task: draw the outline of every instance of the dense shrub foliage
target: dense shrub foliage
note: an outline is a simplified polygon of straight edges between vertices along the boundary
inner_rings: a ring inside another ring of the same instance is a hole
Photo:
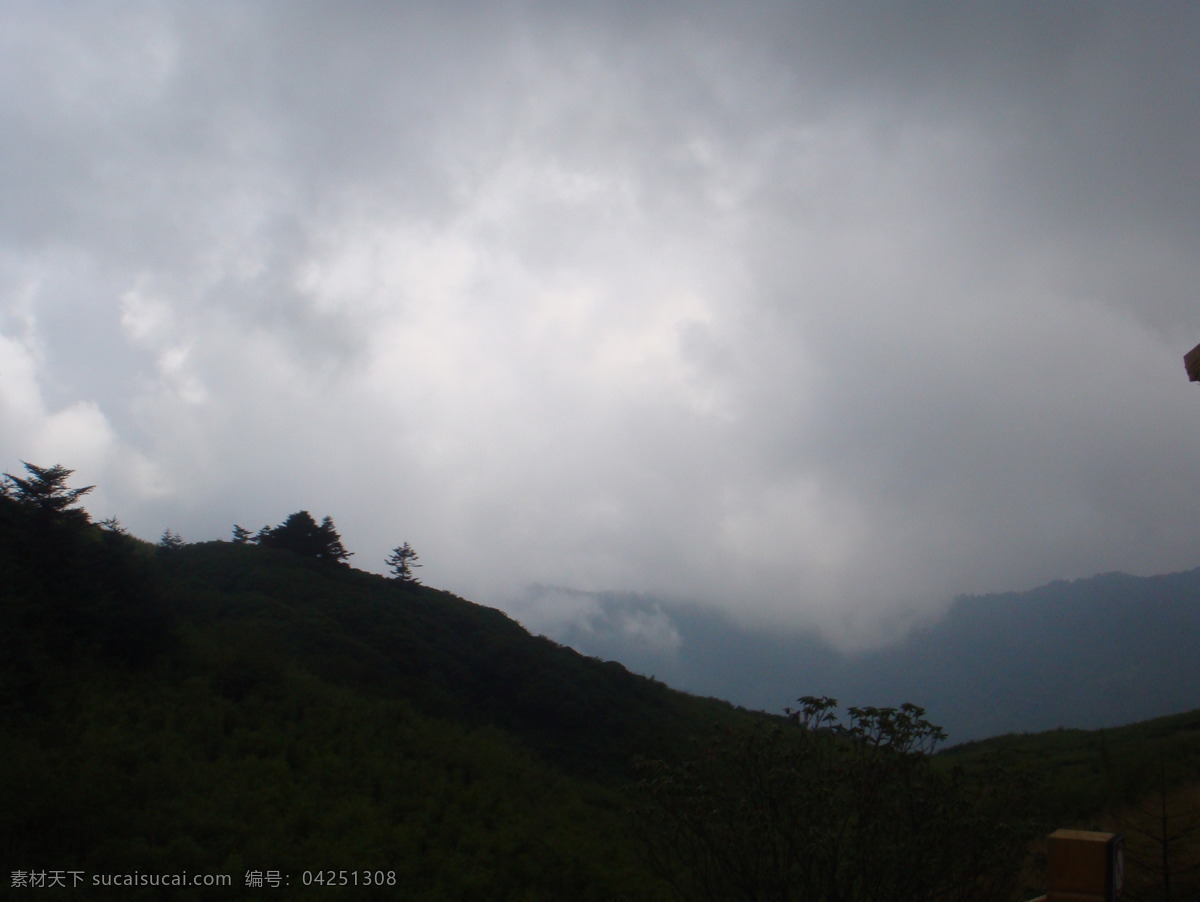
[[[915,902],[928,899],[967,900],[1011,898],[1020,878],[1019,865],[1036,826],[1024,815],[1025,788],[1010,773],[1004,782],[967,781],[961,773],[937,767],[930,754],[942,735],[918,707],[849,709],[849,723],[839,724],[833,699],[805,697],[787,724],[739,726],[714,736],[683,764],[649,763],[644,785],[656,804],[645,812],[645,840],[665,874],[672,874],[681,898],[719,900],[840,900],[844,902]]]

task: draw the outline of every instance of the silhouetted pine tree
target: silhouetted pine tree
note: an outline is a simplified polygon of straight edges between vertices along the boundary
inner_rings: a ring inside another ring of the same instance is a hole
[[[419,583],[412,570],[423,565],[415,562],[420,558],[407,541],[401,546],[395,548],[385,560],[394,578],[402,583],[415,584]]]
[[[59,464],[47,468],[21,461],[29,476],[24,478],[5,473],[5,495],[45,513],[54,515],[85,525],[90,520],[85,509],[73,507],[79,498],[93,490],[94,486],[71,489],[66,484],[66,480],[75,472]]]

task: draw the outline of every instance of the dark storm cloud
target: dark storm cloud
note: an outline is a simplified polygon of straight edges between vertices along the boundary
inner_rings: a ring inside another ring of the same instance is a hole
[[[844,643],[876,641],[937,610],[950,596],[1120,568],[1145,572],[1194,565],[1190,532],[1200,424],[1178,357],[1196,342],[1198,13],[1184,4],[687,4],[207,4],[4,4],[0,166],[0,418],[5,456],[78,465],[101,507],[148,536],[169,525],[194,539],[224,535],[233,521],[258,526],[302,507],[333,513],[360,566],[380,568],[387,549],[408,538],[424,556],[427,579],[495,604],[520,605],[525,583],[656,593],[724,607],[743,619],[821,627]],[[667,642],[660,623],[627,625]]]

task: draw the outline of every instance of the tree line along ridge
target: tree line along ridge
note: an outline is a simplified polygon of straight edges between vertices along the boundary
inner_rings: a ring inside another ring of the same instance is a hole
[[[127,533],[115,517],[93,523],[89,514],[78,502],[96,486],[70,487],[68,481],[75,471],[58,464],[46,467],[22,461],[26,476],[4,473],[0,483],[0,495],[35,513],[41,518],[79,527],[96,526],[121,535]],[[346,549],[330,515],[325,515],[319,524],[307,510],[299,510],[276,526],[264,526],[255,534],[238,524],[233,525],[232,540],[235,544],[255,544],[265,548],[285,550],[303,557],[335,565],[346,565],[353,553]],[[421,566],[417,553],[407,541],[392,550],[385,560],[392,577],[402,583],[419,584],[413,570]],[[168,527],[159,539],[158,548],[168,552],[177,550],[187,544],[179,534]]]

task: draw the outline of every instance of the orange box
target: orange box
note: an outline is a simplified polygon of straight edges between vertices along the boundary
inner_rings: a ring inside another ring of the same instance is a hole
[[[1047,878],[1048,888],[1046,902],[1115,902],[1119,897],[1123,886],[1124,864],[1123,835],[1117,834],[1059,829],[1049,836],[1047,846]]]

